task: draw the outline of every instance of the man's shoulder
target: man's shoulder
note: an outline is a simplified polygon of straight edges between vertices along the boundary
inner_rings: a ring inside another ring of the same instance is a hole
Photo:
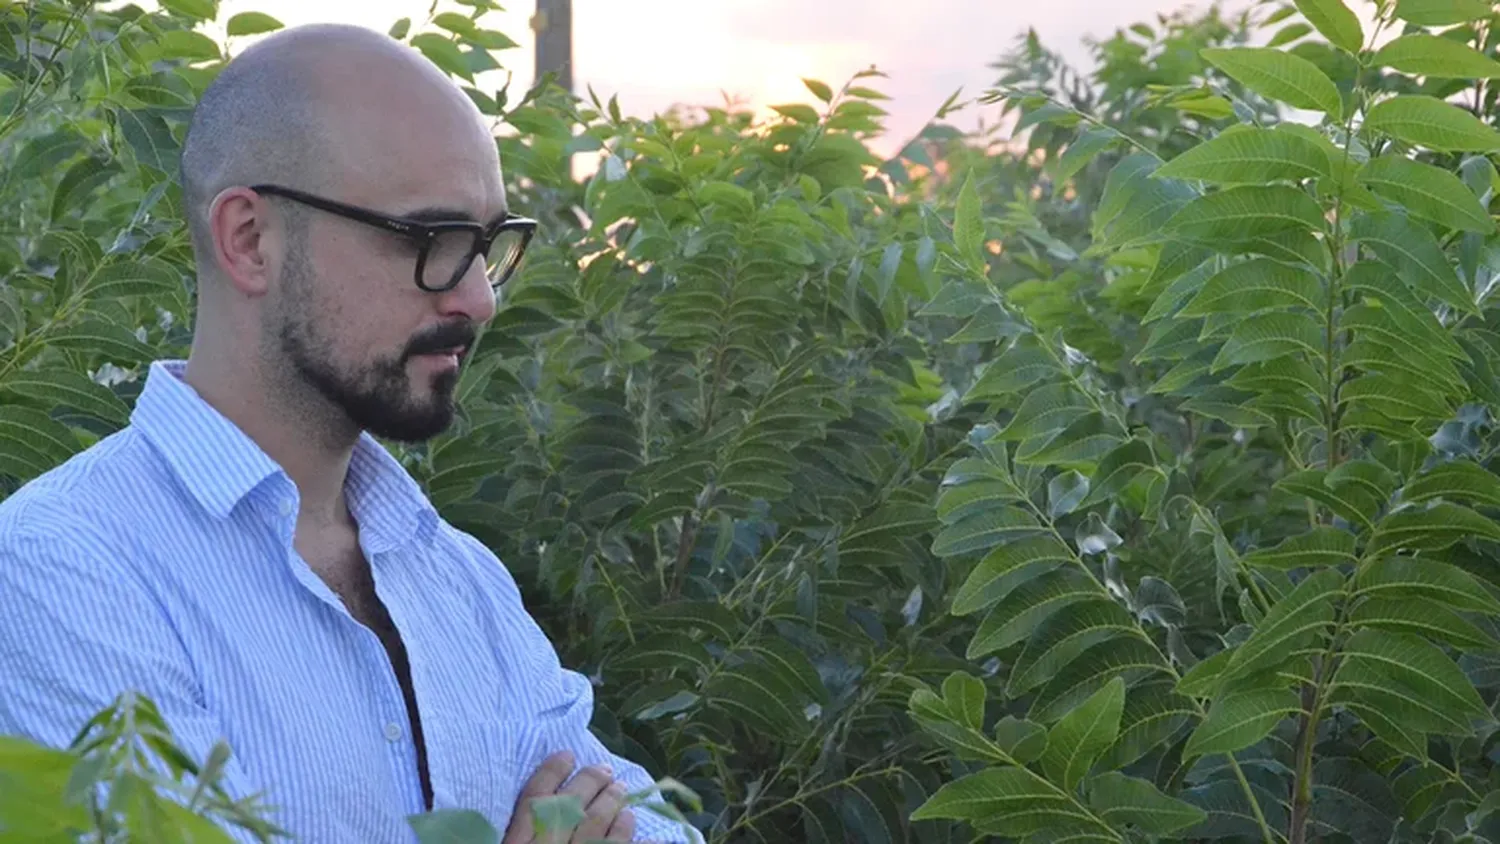
[[[107,535],[115,525],[128,525],[136,511],[161,497],[152,493],[160,488],[162,475],[150,458],[149,445],[129,426],[107,436],[58,465],[27,482],[0,503],[0,551],[9,543],[28,538],[58,538]]]

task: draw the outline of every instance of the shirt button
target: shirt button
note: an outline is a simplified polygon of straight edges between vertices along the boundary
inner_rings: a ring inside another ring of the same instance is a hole
[[[402,728],[396,722],[390,722],[384,726],[384,736],[391,742],[396,742],[400,740],[403,734]]]
[[[284,518],[292,514],[292,505],[290,501],[282,500],[279,507],[280,513]]]

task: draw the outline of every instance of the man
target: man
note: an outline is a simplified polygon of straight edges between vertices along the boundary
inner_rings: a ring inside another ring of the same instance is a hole
[[[190,124],[180,169],[197,267],[199,301],[190,357],[153,364],[129,425],[0,503],[0,731],[63,747],[91,715],[129,688],[151,697],[186,748],[201,761],[220,737],[233,748],[226,784],[234,797],[263,791],[278,824],[303,841],[372,844],[413,840],[407,816],[436,808],[476,809],[506,832],[505,844],[533,841],[527,798],[556,793],[578,795],[589,815],[572,839],[688,841],[681,829],[650,811],[623,809],[624,794],[651,787],[643,768],[611,755],[588,730],[593,700],[588,680],[559,666],[555,651],[523,608],[514,580],[485,546],[441,520],[409,476],[372,437],[421,442],[449,426],[459,368],[496,306],[496,287],[513,271],[535,224],[509,216],[494,140],[474,105],[420,54],[382,34],[323,24],[278,32],[236,57],[205,94]]]

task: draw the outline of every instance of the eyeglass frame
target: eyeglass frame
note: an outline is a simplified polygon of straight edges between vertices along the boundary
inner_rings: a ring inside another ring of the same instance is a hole
[[[519,266],[539,224],[536,220],[508,213],[496,222],[486,225],[471,220],[423,221],[387,214],[272,183],[248,186],[255,192],[289,199],[311,207],[412,239],[419,248],[414,273],[416,287],[426,292],[440,293],[454,289],[472,265],[475,258],[487,255],[497,236],[506,231],[521,231],[522,238],[514,259],[497,281],[486,272],[492,289],[497,290],[507,282]],[[474,234],[474,243],[466,260],[462,261],[446,285],[438,287],[428,286],[423,281],[423,273],[430,249],[437,235],[454,231],[466,231]]]

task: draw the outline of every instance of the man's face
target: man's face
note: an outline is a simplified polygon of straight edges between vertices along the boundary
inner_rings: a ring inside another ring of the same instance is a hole
[[[451,424],[460,365],[474,345],[478,329],[495,314],[495,300],[482,259],[475,261],[456,288],[438,294],[415,286],[416,244],[401,236],[312,209],[301,209],[290,217],[287,240],[278,292],[263,329],[263,349],[280,360],[281,371],[304,382],[359,428],[386,439],[414,443],[438,435]],[[505,202],[491,137],[454,126],[433,126],[422,131],[385,128],[379,144],[360,144],[373,166],[356,166],[330,197],[396,216],[431,214],[431,209],[448,209],[452,216],[487,222],[504,213]],[[381,166],[380,158],[407,162],[405,176],[380,178],[400,167]],[[402,146],[421,151],[401,154]]]

